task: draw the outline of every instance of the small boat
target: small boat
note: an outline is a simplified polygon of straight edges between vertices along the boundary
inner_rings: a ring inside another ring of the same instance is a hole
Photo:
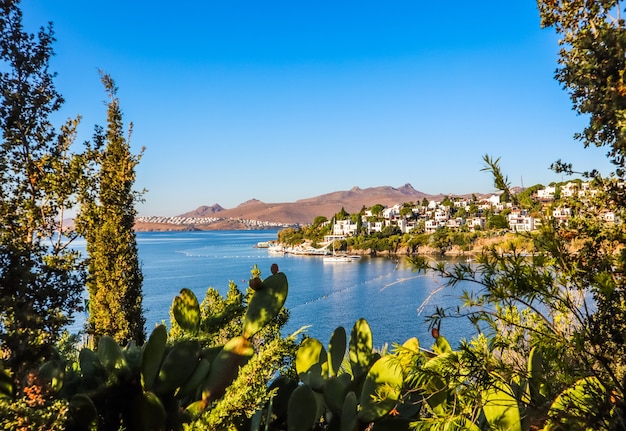
[[[347,255],[337,255],[335,252],[334,245],[333,243],[333,247],[332,254],[328,256],[324,256],[323,258],[323,262],[327,263],[344,262],[352,262],[353,258]]]
[[[331,256],[327,256],[323,257],[323,261],[326,263],[343,262],[352,262],[354,259],[352,257],[343,255],[329,255]]]

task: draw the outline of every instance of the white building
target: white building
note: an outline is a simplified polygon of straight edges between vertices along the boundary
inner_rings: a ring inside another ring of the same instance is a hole
[[[333,235],[340,236],[348,236],[356,234],[357,224],[350,219],[345,220],[337,220],[333,226]]]

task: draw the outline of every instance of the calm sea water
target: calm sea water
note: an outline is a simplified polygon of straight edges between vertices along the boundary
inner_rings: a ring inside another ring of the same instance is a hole
[[[366,318],[372,329],[375,346],[402,342],[415,335],[423,346],[430,346],[433,341],[424,318],[438,306],[444,307],[457,304],[458,290],[442,289],[442,282],[437,276],[414,273],[403,258],[365,257],[350,263],[324,263],[321,257],[270,254],[267,250],[253,247],[259,242],[276,239],[277,231],[208,231],[204,232],[143,232],[136,234],[144,278],[143,292],[148,334],[154,325],[163,322],[169,325],[169,308],[174,297],[182,288],[190,288],[202,300],[208,287],[212,287],[225,294],[231,279],[244,291],[254,263],[258,265],[264,278],[270,275],[270,265],[275,262],[288,278],[290,291],[285,305],[290,311],[290,318],[285,330],[286,334],[308,325],[307,333],[327,344],[333,330],[338,326],[344,326],[349,333],[355,321],[362,317]],[[472,335],[471,326],[463,319],[449,319],[442,326],[442,332],[452,343]],[[78,316],[77,323],[70,328],[74,331],[80,329],[85,316]]]

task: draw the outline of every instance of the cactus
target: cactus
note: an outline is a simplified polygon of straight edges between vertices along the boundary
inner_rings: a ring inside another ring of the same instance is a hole
[[[373,346],[373,339],[370,326],[365,319],[362,318],[357,321],[353,327],[351,334],[349,346],[349,358],[352,371],[355,380],[358,380],[367,370],[371,362]]]
[[[175,344],[169,351],[163,360],[154,385],[154,389],[155,393],[162,394],[172,392],[186,383],[193,374],[200,361],[200,346],[197,342],[186,340]]]
[[[347,341],[345,328],[341,327],[336,328],[331,337],[329,345],[329,363],[328,368],[331,377],[337,375],[346,353]]]
[[[343,404],[342,409],[340,420],[340,431],[356,431],[359,429],[358,412],[358,403],[356,395],[354,392],[349,392],[346,396]]]
[[[303,385],[297,387],[293,392],[289,400],[288,407],[288,431],[310,431],[319,418],[318,411],[317,399],[312,389],[307,385]]]
[[[342,374],[338,376],[333,376],[328,379],[323,386],[324,401],[330,410],[335,413],[341,413],[345,398],[349,391],[352,382],[350,374]]]
[[[522,431],[521,421],[518,403],[516,399],[511,395],[512,391],[511,387],[498,378],[497,378],[493,384],[483,392],[483,404],[482,409],[485,417],[490,427],[489,429],[507,431]]]
[[[226,388],[234,379],[237,375],[239,367],[245,364],[254,353],[253,345],[244,337],[236,337],[226,344],[212,363],[206,384],[202,392],[202,399],[205,405],[222,396]]]
[[[277,272],[262,282],[262,289],[252,293],[246,310],[241,292],[231,283],[228,300],[224,301],[217,295],[216,302],[239,304],[238,314],[232,319],[230,309],[218,310],[217,314],[201,308],[192,290],[184,289],[173,299],[171,313],[178,326],[172,333],[174,337],[182,330],[188,339],[169,339],[165,325],[156,326],[144,346],[140,348],[131,342],[123,349],[113,338],[102,336],[96,349],[85,348],[80,351],[77,364],[66,365],[63,361],[52,361],[43,365],[38,373],[41,380],[59,396],[67,397],[75,431],[88,431],[96,428],[150,430],[179,429],[183,421],[201,423],[206,418],[210,424],[212,412],[207,406],[221,413],[225,408],[231,416],[224,421],[231,424],[239,423],[242,405],[221,398],[231,384],[241,388],[243,379],[236,380],[241,367],[255,355],[254,336],[275,319],[284,305],[288,291],[288,283],[285,274]],[[243,376],[255,384],[254,394],[264,393],[262,402],[247,398],[246,388],[236,390],[249,416],[254,416],[256,426],[260,427],[263,417],[267,423],[272,416],[253,414],[255,402],[260,404],[270,398],[267,380],[256,373]],[[293,351],[291,338],[288,343],[280,339],[282,349],[266,355],[264,364],[271,371],[284,366],[285,357]],[[0,398],[12,397],[15,390],[11,377],[0,372]],[[287,381],[273,404],[279,406],[283,397],[283,411],[296,386]],[[324,405],[322,393],[313,393],[314,418],[318,418]],[[211,326],[213,332],[207,331],[207,321],[221,312],[225,322]],[[266,342],[277,342],[272,337],[280,336],[271,331],[264,335]],[[261,345],[259,353],[266,354],[265,345]],[[203,322],[201,317],[205,311],[208,316]],[[223,342],[233,337],[222,346],[212,346]],[[325,374],[328,378],[328,368],[325,364]],[[325,351],[322,361],[326,364]]]
[[[361,409],[358,414],[359,419],[365,422],[371,422],[379,419],[388,414],[394,407],[400,395],[403,381],[403,377],[402,370],[398,363],[394,362],[394,358],[390,356],[384,356],[375,362],[367,374],[363,387],[360,398]]]
[[[250,338],[265,326],[278,315],[284,304],[288,293],[288,282],[284,273],[277,273],[266,278],[263,282],[262,289],[255,291],[250,301],[244,318],[243,335],[246,338]]]
[[[141,379],[142,387],[146,390],[152,390],[160,369],[163,356],[165,352],[167,339],[167,328],[162,324],[155,327],[146,343],[144,344],[141,359]]]
[[[125,370],[128,366],[122,349],[116,341],[112,337],[106,336],[102,336],[99,340],[97,351],[97,355],[105,369],[108,373],[112,373],[115,371]]]
[[[330,429],[352,431],[360,429],[368,423],[375,422],[376,426],[397,426],[400,422],[404,428],[408,428],[408,418],[404,417],[390,422],[389,413],[397,404],[400,397],[404,376],[399,356],[382,356],[372,351],[373,341],[370,327],[365,319],[359,319],[352,328],[349,344],[346,341],[346,330],[339,326],[331,336],[327,354],[322,343],[315,338],[306,338],[302,341],[296,354],[296,371],[301,383],[291,395],[288,421],[292,429],[309,429],[319,420],[323,419]],[[298,403],[306,403],[306,411],[295,409]],[[349,345],[349,361],[344,363],[346,348]],[[307,417],[302,423],[291,415]],[[311,423],[311,415],[317,410],[315,418]],[[414,348],[416,342],[407,345]],[[303,398],[297,401],[298,396]]]
[[[192,335],[196,335],[198,332],[200,324],[200,310],[197,298],[191,290],[184,288],[180,292],[174,299],[172,305],[172,313],[174,316],[176,321],[183,331],[190,333]]]
[[[78,429],[91,429],[97,421],[98,412],[92,400],[86,394],[76,394],[71,399],[69,405],[70,412]]]
[[[54,360],[44,363],[40,368],[38,374],[41,383],[46,385],[51,391],[57,393],[61,390],[63,386],[66,368],[65,362],[61,360]]]
[[[135,430],[149,431],[158,430],[165,430],[167,415],[166,411],[159,397],[154,392],[146,391],[138,394],[133,401],[132,408],[134,413],[132,417],[131,422]]]
[[[323,385],[325,376],[323,368],[326,368],[327,354],[321,342],[313,338],[305,338],[297,351],[295,360],[296,370],[301,381],[318,389]]]

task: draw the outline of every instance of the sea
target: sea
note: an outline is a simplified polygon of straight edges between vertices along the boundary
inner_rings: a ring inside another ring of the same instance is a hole
[[[182,288],[191,289],[201,302],[209,286],[224,294],[228,291],[229,281],[234,281],[242,291],[246,289],[251,270],[256,263],[262,272],[261,278],[269,277],[271,264],[276,263],[289,281],[289,292],[285,305],[291,314],[282,332],[287,335],[304,328],[304,333],[327,344],[333,331],[339,326],[343,326],[349,334],[355,322],[364,317],[372,329],[374,345],[380,348],[386,345],[401,344],[409,338],[417,337],[421,346],[428,348],[434,342],[426,318],[438,308],[458,306],[462,285],[453,289],[444,286],[444,281],[435,274],[416,273],[404,257],[363,257],[347,263],[325,263],[321,256],[279,255],[257,247],[258,243],[277,239],[277,230],[249,231],[137,232],[138,252],[144,279],[143,290],[147,334],[158,323],[170,324],[169,309],[174,298]],[[440,331],[454,346],[463,338],[470,339],[476,332],[465,318],[452,318],[443,320]],[[68,329],[73,333],[80,331],[87,316],[80,314]],[[84,250],[84,244],[76,247]]]

